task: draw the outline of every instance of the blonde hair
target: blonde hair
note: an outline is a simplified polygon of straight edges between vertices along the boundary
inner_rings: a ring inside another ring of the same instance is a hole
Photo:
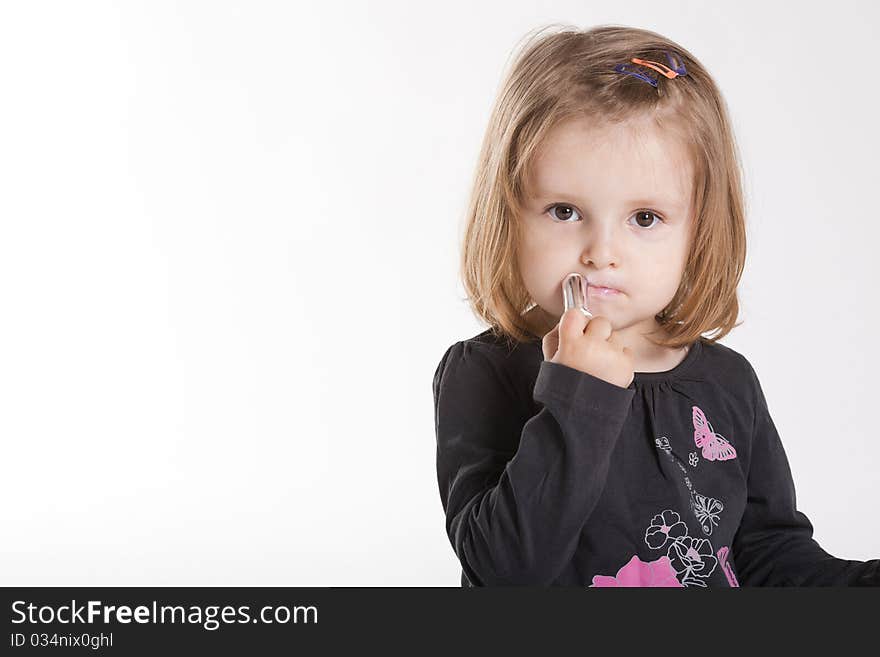
[[[472,311],[498,336],[520,343],[534,339],[523,314],[533,306],[517,266],[516,250],[520,231],[517,217],[522,213],[532,162],[546,134],[566,119],[585,116],[616,124],[651,113],[657,126],[680,137],[693,161],[694,219],[690,251],[679,287],[669,305],[655,316],[664,336],[654,344],[676,348],[691,344],[707,332],[717,332],[707,341],[715,342],[737,326],[738,309],[737,288],[744,267],[746,248],[745,209],[740,160],[725,103],[711,76],[697,59],[674,41],[648,30],[604,24],[585,31],[563,25],[563,30],[544,34],[541,27],[516,58],[496,97],[476,167],[462,243],[460,273]],[[673,50],[685,64],[687,75],[669,79],[656,73],[658,87],[614,70],[616,64],[629,62],[632,57],[666,63],[665,50]]]

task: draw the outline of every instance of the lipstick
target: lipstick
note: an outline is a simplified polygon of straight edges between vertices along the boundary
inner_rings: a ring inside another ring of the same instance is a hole
[[[579,308],[588,319],[592,319],[593,316],[588,307],[588,281],[584,276],[576,272],[567,275],[563,280],[562,285],[565,310],[567,311],[571,308]]]

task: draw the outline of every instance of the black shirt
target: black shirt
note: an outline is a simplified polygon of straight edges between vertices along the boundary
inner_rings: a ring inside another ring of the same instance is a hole
[[[790,468],[756,374],[747,359],[729,347],[702,339],[692,344],[683,362],[666,372],[637,372],[627,389],[572,368],[544,360],[540,340],[512,345],[486,332],[448,347],[433,377],[438,481],[449,540],[462,566],[461,586],[509,585],[606,586],[880,585],[880,559],[863,562],[832,557],[815,542],[811,522],[797,508]]]

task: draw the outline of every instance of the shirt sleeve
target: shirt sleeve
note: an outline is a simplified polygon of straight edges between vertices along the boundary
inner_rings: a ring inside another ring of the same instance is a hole
[[[770,414],[762,388],[753,368],[749,364],[749,374],[754,393],[755,413],[751,452],[747,479],[748,483],[747,504],[732,546],[732,556],[740,584],[746,586],[880,586],[880,559],[861,561],[841,559],[830,555],[812,538],[813,527],[807,516],[797,509],[795,489],[788,461],[779,435]]]
[[[611,456],[634,396],[634,388],[623,388],[561,364],[542,361],[532,393],[535,400],[544,406],[531,418],[529,412],[505,368],[500,349],[479,343],[459,342],[448,349],[435,372],[433,383],[437,445],[437,475],[448,537],[468,579],[476,586],[507,585],[550,585],[573,557],[581,532],[605,486]]]

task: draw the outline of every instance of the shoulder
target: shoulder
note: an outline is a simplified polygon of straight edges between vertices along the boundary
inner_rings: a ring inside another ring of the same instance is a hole
[[[519,343],[498,335],[489,328],[469,338],[456,342],[447,348],[440,360],[439,369],[452,358],[465,358],[469,357],[488,360],[498,363],[512,363],[522,359],[533,357],[535,352],[540,350],[540,340],[535,341]]]
[[[738,399],[749,407],[753,413],[756,407],[763,399],[763,393],[758,376],[751,362],[745,355],[730,347],[717,342],[701,339],[702,349],[701,370],[704,375],[711,378],[731,396]]]
[[[442,385],[453,384],[473,389],[484,389],[488,385],[500,386],[508,389],[511,394],[518,390],[518,383],[524,376],[534,378],[535,369],[543,358],[540,346],[540,341],[519,343],[497,335],[490,328],[471,337],[455,342],[445,350],[435,370],[433,385],[436,394]]]
[[[701,337],[702,357],[702,363],[703,367],[732,383],[741,382],[750,382],[754,375],[754,370],[749,360],[741,353],[731,347],[719,342],[714,342]]]

